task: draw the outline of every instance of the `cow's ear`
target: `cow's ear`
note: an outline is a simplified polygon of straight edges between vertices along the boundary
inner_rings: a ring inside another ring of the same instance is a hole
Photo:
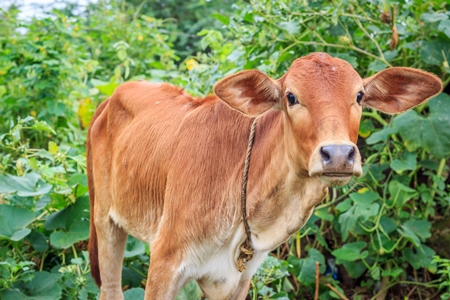
[[[281,88],[278,82],[274,80],[262,72],[257,70],[246,70],[226,77],[215,84],[214,91],[216,95],[233,108],[247,115],[254,116],[260,115],[281,101]]]
[[[399,113],[416,106],[424,102],[431,97],[439,93],[442,89],[442,82],[438,77],[433,74],[412,68],[400,67],[393,67],[382,71],[368,78],[364,79],[364,88],[365,92],[361,103],[363,106],[370,107],[389,114]]]

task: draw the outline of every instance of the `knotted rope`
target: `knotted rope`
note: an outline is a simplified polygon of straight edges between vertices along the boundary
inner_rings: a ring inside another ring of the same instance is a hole
[[[247,188],[249,166],[250,162],[250,157],[254,141],[255,131],[257,120],[257,118],[255,118],[252,123],[250,132],[244,166],[243,179],[242,184],[241,203],[241,207],[244,226],[246,235],[246,239],[240,247],[240,253],[237,259],[236,265],[239,272],[241,272],[246,269],[246,263],[253,258],[254,251],[252,246],[251,237],[251,233],[249,225],[248,225],[246,208]]]

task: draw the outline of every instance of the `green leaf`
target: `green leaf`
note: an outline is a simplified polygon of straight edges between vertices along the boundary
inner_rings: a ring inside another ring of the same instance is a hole
[[[360,216],[355,213],[356,211],[356,207],[352,206],[344,213],[339,216],[338,220],[341,226],[341,233],[343,241],[346,241],[350,232],[354,232],[356,227],[357,221],[359,217]]]
[[[353,200],[353,205],[345,212],[339,216],[338,220],[341,225],[341,231],[342,237],[345,242],[348,236],[348,232],[355,232],[358,219],[363,222],[367,221],[372,217],[377,215],[379,211],[380,207],[379,202],[372,203],[379,198],[378,193],[368,190],[362,193],[352,193],[348,196]],[[339,207],[340,211],[344,207]],[[347,203],[345,208],[348,207],[348,203]]]
[[[232,61],[230,62],[235,62],[244,55],[245,55],[245,51],[238,49],[237,49],[228,55],[227,60]]]
[[[417,166],[417,153],[413,152],[408,152],[408,151],[403,153],[403,157],[400,159],[394,159],[391,163],[391,168],[395,171],[400,174],[407,170],[415,170]]]
[[[22,239],[32,231],[26,227],[33,221],[35,214],[27,209],[6,205],[0,205],[0,237],[4,237],[13,241],[18,241]]]
[[[447,20],[448,18],[447,14],[443,13],[431,12],[433,13],[423,13],[420,17],[420,19],[426,22],[431,23],[437,22],[443,20]]]
[[[74,204],[66,207],[62,210],[58,211],[54,213],[49,216],[44,224],[45,229],[49,230],[53,230],[61,228],[62,229],[68,230],[74,222],[82,218],[89,219],[89,213],[88,213],[90,205],[89,204],[89,199],[87,196],[78,198]]]
[[[368,190],[365,191],[361,193],[353,193],[349,194],[349,196],[355,203],[356,204],[361,204],[366,205],[370,204],[379,198],[379,197],[378,193]]]
[[[400,274],[404,273],[404,270],[401,268],[393,268],[395,269],[387,270],[383,270],[382,272],[382,276],[385,277],[393,277],[394,279],[398,277]]]
[[[211,13],[211,17],[212,17],[223,23],[224,25],[228,26],[230,22],[230,17],[222,14],[217,13],[213,13],[212,15]]]
[[[371,276],[374,280],[379,281],[380,279],[380,270],[379,266],[377,266],[371,270],[370,271]]]
[[[446,19],[448,20],[445,20],[441,21],[438,27],[438,30],[442,32],[450,38],[450,20]],[[448,56],[447,59],[449,59]]]
[[[290,21],[284,22],[280,22],[280,24],[281,28],[285,29],[288,33],[292,35],[296,35],[299,31],[300,27],[298,21],[296,20],[292,20]]]
[[[423,242],[428,238],[431,236],[431,224],[429,221],[423,220],[417,220],[413,219],[408,221],[401,226],[405,233],[407,231],[409,235],[403,234],[407,237],[410,237],[412,232],[414,236],[412,239],[416,240],[415,236],[416,237],[417,237]],[[418,241],[416,245],[416,246],[420,246],[420,241]]]
[[[89,236],[89,221],[77,221],[70,227],[68,231],[59,231],[53,232],[50,236],[50,242],[55,248],[62,249],[66,249],[70,247],[75,243],[80,241],[87,240]]]
[[[386,126],[382,129],[382,130],[375,132],[366,139],[366,143],[369,145],[371,145],[375,144],[379,142],[388,140],[388,138],[389,136],[398,132],[398,129],[390,126],[390,125]]]
[[[368,256],[368,251],[363,249],[367,247],[366,243],[362,241],[357,241],[359,242],[356,242],[344,244],[342,248],[332,251],[332,255],[336,257],[336,263],[339,264],[343,262],[341,261],[354,261],[365,258]]]
[[[61,299],[62,295],[61,287],[58,283],[61,277],[61,274],[56,274],[45,272],[35,272],[34,277],[30,282],[26,283],[19,289],[7,290],[1,294],[3,300],[54,300]]]
[[[33,172],[23,175],[25,176],[20,176],[4,175],[0,176],[0,193],[12,193],[17,192],[17,196],[24,197],[35,196],[47,194],[52,189],[52,185],[43,182],[41,175]]]
[[[56,133],[53,128],[44,121],[36,121],[31,127],[31,128],[36,130],[48,132],[56,135]]]
[[[450,57],[450,47],[448,47],[448,42],[443,40],[437,40],[435,41],[423,41],[421,50],[420,54],[424,62],[434,65],[440,66],[446,59]]]
[[[54,161],[54,157],[47,151],[43,149],[40,149],[37,153],[36,151],[36,156],[38,156],[38,157],[47,159],[53,162]]]
[[[378,72],[383,70],[387,68],[388,66],[383,62],[379,60],[373,60],[368,66],[368,71]]]
[[[361,261],[341,261],[342,265],[344,266],[348,273],[350,277],[354,278],[358,278],[364,274],[364,273],[367,269],[366,265]]]
[[[127,57],[127,52],[125,48],[122,48],[117,51],[117,55],[119,59],[119,60],[124,61]]]
[[[322,208],[324,209],[319,209],[314,211],[314,214],[320,218],[321,219],[329,221],[333,221],[334,217],[332,214],[328,213],[328,208]]]
[[[142,262],[139,260],[134,260],[127,266],[123,266],[122,271],[122,286],[128,285],[129,286],[140,286],[141,282],[146,279],[144,275],[147,271],[147,269],[143,268]]]
[[[21,240],[28,235],[31,231],[29,228],[24,228],[26,229],[22,229],[15,232],[13,234],[10,238],[10,240],[14,241],[18,241]]]
[[[450,128],[450,96],[443,92],[429,101],[429,105],[430,111],[428,116],[423,116],[412,110],[398,116],[393,120],[393,124],[398,130],[408,151],[412,152],[416,151],[420,146],[439,159],[450,157],[450,130],[447,129]]]
[[[406,260],[414,269],[418,269],[422,267],[427,268],[433,268],[433,256],[435,255],[435,251],[427,246],[425,245],[421,245],[421,247],[415,249],[409,248],[405,248],[403,251],[403,255],[402,255]]]
[[[352,200],[348,198],[347,199],[343,201],[336,206],[336,210],[340,212],[344,212],[351,208],[352,206]]]
[[[7,194],[16,192],[19,187],[20,186],[17,186],[13,176],[9,175],[1,175],[0,178],[0,194]]]
[[[196,281],[191,281],[185,286],[181,289],[177,296],[176,300],[185,300],[198,299],[202,297],[202,293],[201,290]]]
[[[292,265],[293,269],[292,273],[297,277],[302,284],[309,285],[313,285],[315,282],[316,262],[319,262],[319,272],[324,273],[326,269],[325,260],[324,256],[317,250],[311,247],[308,252],[308,257],[299,259],[297,257],[293,256],[288,257],[288,261],[290,265]]]
[[[380,219],[380,224],[382,228],[386,234],[390,234],[392,232],[396,229],[397,229],[397,225],[393,219],[386,216],[382,216]]]
[[[315,282],[315,278],[316,262],[319,262],[319,268],[322,267],[321,273],[325,272],[325,261],[324,257],[317,249],[311,248],[308,252],[308,257],[304,259],[299,273],[297,277],[299,281],[306,285],[311,285]]]
[[[144,289],[140,288],[133,288],[128,290],[123,293],[124,297],[124,300],[139,300],[144,299],[144,295],[145,293]]]
[[[345,60],[352,65],[352,67],[356,69],[359,65],[356,56],[353,56],[347,53],[333,53],[333,56],[337,57],[341,59]]]
[[[38,231],[34,230],[27,236],[27,239],[30,243],[33,248],[37,251],[42,253],[48,249],[47,239],[45,235]]]
[[[369,119],[365,119],[361,121],[359,130],[359,134],[362,138],[366,138],[369,137],[370,134],[375,131],[375,128],[372,121]]]
[[[38,211],[44,209],[51,201],[49,194],[46,194],[39,198],[40,199],[36,202],[35,203],[35,210]]]
[[[398,52],[398,50],[394,50],[392,51],[385,51],[383,54],[385,58],[387,61],[391,61],[397,56]]]
[[[389,190],[390,195],[389,202],[395,202],[397,207],[401,207],[408,201],[417,197],[419,193],[415,190],[401,183],[396,180],[392,180],[389,184],[388,188]]]
[[[124,256],[125,258],[129,258],[137,256],[145,253],[145,244],[131,236],[129,236],[127,242],[125,251]]]
[[[97,88],[100,92],[110,97],[119,84],[115,82],[106,82],[99,80],[95,79],[91,79],[91,82],[93,86]]]
[[[6,92],[6,87],[4,85],[0,85],[0,99]]]

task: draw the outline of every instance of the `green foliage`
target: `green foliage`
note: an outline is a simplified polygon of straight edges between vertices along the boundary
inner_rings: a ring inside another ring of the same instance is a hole
[[[406,66],[420,68],[437,74],[447,86],[450,81],[450,16],[448,4],[443,1],[353,1],[239,1],[234,4],[170,0],[143,2],[92,2],[84,13],[78,14],[76,5],[49,12],[49,17],[19,21],[17,9],[0,10],[0,242],[0,299],[95,299],[99,292],[91,278],[86,246],[89,230],[89,212],[84,145],[87,127],[95,107],[125,81],[140,79],[167,81],[185,87],[188,92],[198,95],[210,93],[215,82],[224,76],[243,69],[257,68],[274,77],[281,76],[294,59],[314,51],[323,51],[346,60],[365,77],[390,66]],[[439,293],[443,299],[450,299],[449,253],[430,242],[429,236],[444,236],[445,232],[435,228],[436,221],[448,219],[450,213],[449,160],[450,156],[450,96],[442,93],[424,105],[399,116],[390,117],[374,111],[365,111],[360,132],[365,175],[345,187],[330,190],[330,196],[318,206],[304,228],[268,257],[253,279],[250,294],[253,299],[296,299],[313,298],[318,284],[319,299],[339,299],[343,295],[359,299],[375,297],[387,292],[390,298],[415,295],[429,299]],[[127,242],[123,272],[126,299],[142,299],[149,259],[149,247],[130,236]],[[178,295],[178,299],[192,299],[202,295],[198,285],[190,282]]]
[[[439,285],[439,289],[442,293],[441,295],[441,299],[445,300],[450,299],[450,259],[446,259],[435,256],[433,260],[433,263],[437,263],[439,268],[437,273],[442,275],[441,276],[441,282]]]
[[[252,279],[252,299],[274,299],[285,300],[289,299],[286,291],[286,284],[288,284],[288,290],[289,288],[289,284],[286,277],[289,275],[288,269],[289,265],[287,261],[282,261],[272,256],[268,256]]]

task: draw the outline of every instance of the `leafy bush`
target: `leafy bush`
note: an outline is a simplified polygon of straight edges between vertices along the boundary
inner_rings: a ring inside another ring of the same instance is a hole
[[[191,93],[203,95],[210,92],[214,83],[225,75],[244,69],[257,68],[275,77],[282,75],[294,59],[313,51],[324,51],[348,61],[365,77],[390,66],[411,66],[437,73],[447,87],[450,80],[450,16],[448,4],[442,1],[275,1],[238,2],[228,7],[216,3],[206,7],[173,1],[166,4],[191,8],[194,16],[185,22],[156,18],[149,6],[122,2],[101,2],[89,5],[89,9],[81,15],[76,14],[76,5],[50,12],[48,18],[19,21],[17,9],[0,10],[0,167],[0,299],[28,299],[34,297],[45,299],[94,299],[99,293],[89,274],[89,263],[86,253],[89,219],[84,150],[86,130],[95,107],[123,81],[146,78],[155,81],[169,81],[184,87]],[[430,298],[440,295],[448,298],[449,274],[447,261],[450,256],[447,243],[439,244],[439,240],[450,240],[448,160],[450,156],[450,96],[442,93],[424,105],[402,115],[392,117],[373,111],[365,111],[359,134],[361,152],[364,158],[364,176],[345,187],[331,190],[329,197],[319,205],[305,227],[269,256],[253,279],[250,293],[251,299],[304,299],[317,295],[322,299],[349,297],[357,299],[411,296]],[[147,245],[129,237],[122,276],[126,299],[142,298],[150,251]],[[191,283],[179,293],[178,299],[191,299],[202,295],[197,285]],[[212,12],[216,21],[208,28],[201,17]]]

